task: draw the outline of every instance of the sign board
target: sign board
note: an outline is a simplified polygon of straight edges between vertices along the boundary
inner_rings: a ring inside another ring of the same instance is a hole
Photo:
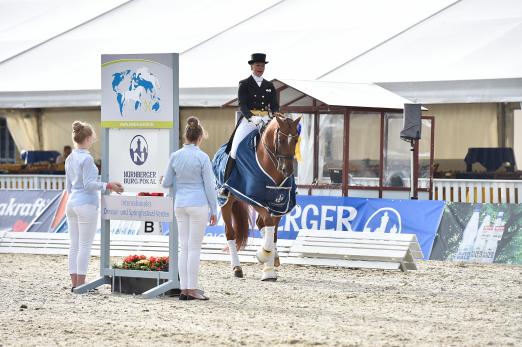
[[[164,173],[168,163],[170,155],[169,145],[169,129],[109,129],[109,136],[111,143],[109,147],[109,156],[110,160],[109,173],[109,179],[112,181],[117,181],[122,183],[126,191],[130,192],[151,191],[166,191],[161,187],[160,178]]]
[[[102,55],[101,62],[102,71],[101,126],[107,128],[172,128],[174,116],[173,95],[174,78],[173,69],[174,65],[173,54],[138,54],[130,55]]]
[[[174,217],[173,200],[171,197],[141,196],[104,195],[102,198],[101,218],[107,220],[122,220],[145,221],[172,222]]]

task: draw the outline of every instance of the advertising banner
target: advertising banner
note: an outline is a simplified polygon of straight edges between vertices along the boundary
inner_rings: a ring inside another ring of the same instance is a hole
[[[101,110],[101,126],[108,128],[173,128],[174,111],[173,107],[174,73],[173,69],[174,63],[174,54],[137,54],[127,55],[102,55],[101,62],[102,85]]]
[[[430,259],[437,260],[447,260],[486,263],[501,263],[522,264],[522,204],[479,204],[457,203],[447,203],[434,245]]]
[[[160,178],[164,173],[166,169],[170,155],[169,146],[169,130],[165,129],[109,129],[109,135],[112,146],[109,146],[109,156],[110,160],[109,171],[109,176],[111,180],[123,183],[126,191],[131,192],[150,191],[163,192],[167,191],[160,185]]]
[[[63,191],[31,190],[3,190],[0,195],[0,230],[5,231],[25,232],[33,224],[34,226],[31,231],[43,231],[48,232],[49,228],[44,227],[37,228],[35,222],[48,212],[54,216],[58,205],[57,202]],[[54,207],[50,208],[52,204]]]
[[[429,259],[432,246],[442,215],[445,203],[441,201],[419,200],[397,200],[314,196],[303,196],[297,195],[297,205],[292,212],[281,220],[278,230],[278,237],[282,239],[296,239],[299,229],[310,229],[348,231],[361,231],[383,233],[409,233],[416,234],[425,259]],[[207,228],[206,235],[224,235],[224,228],[222,220],[216,226]],[[259,237],[258,231],[253,236]]]

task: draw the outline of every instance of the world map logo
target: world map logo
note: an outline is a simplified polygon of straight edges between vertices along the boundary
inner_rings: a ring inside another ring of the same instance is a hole
[[[123,117],[126,112],[138,111],[153,112],[157,112],[160,108],[160,98],[157,91],[160,89],[158,78],[145,67],[141,67],[134,71],[130,69],[112,74],[112,90],[114,91],[121,116]]]

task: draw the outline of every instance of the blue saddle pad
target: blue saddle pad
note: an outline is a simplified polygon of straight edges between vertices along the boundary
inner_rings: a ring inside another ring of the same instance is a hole
[[[226,144],[220,147],[213,159],[213,170],[217,182],[218,188],[225,187],[236,197],[245,202],[265,208],[274,216],[279,216],[287,214],[292,210],[296,203],[296,188],[295,179],[293,175],[287,178],[278,186],[269,175],[264,172],[257,159],[256,151],[256,147],[258,139],[258,131],[254,130],[241,143],[236,154],[236,163],[227,182],[224,182],[224,173],[229,155],[225,152],[226,148]],[[218,201],[221,207],[226,203],[226,198],[218,197]]]

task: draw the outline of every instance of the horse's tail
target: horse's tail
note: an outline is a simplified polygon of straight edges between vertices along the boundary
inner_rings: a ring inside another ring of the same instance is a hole
[[[247,243],[251,221],[250,217],[250,213],[248,204],[240,200],[236,200],[232,207],[232,221],[235,238],[238,249],[241,249],[245,247]]]

